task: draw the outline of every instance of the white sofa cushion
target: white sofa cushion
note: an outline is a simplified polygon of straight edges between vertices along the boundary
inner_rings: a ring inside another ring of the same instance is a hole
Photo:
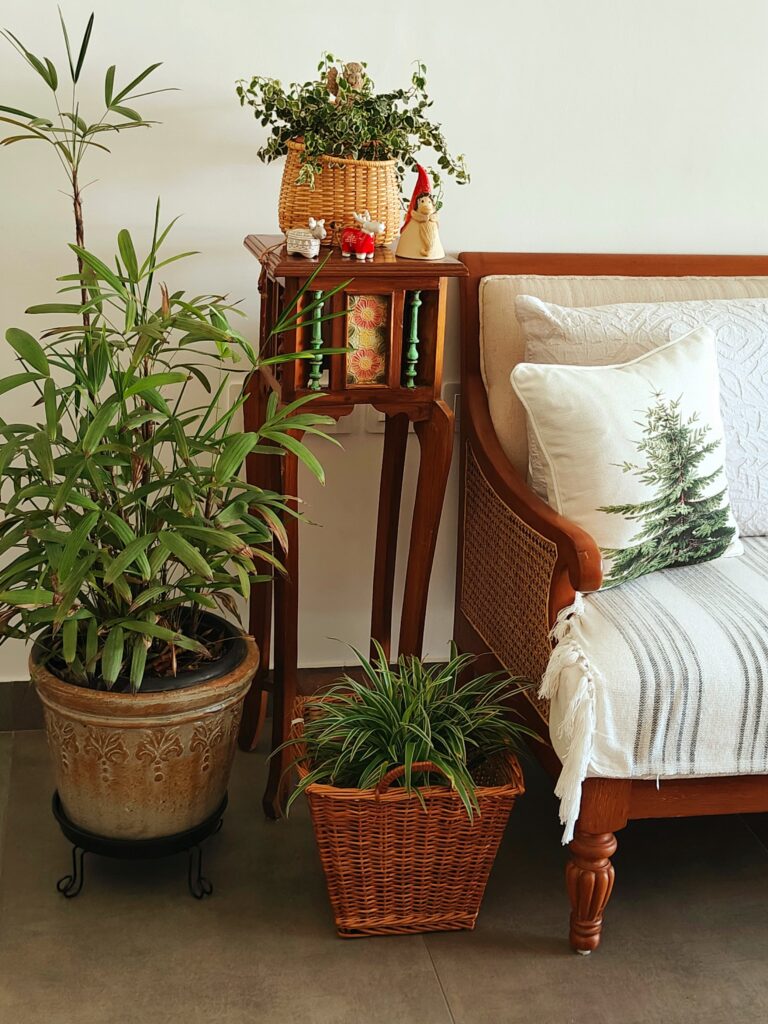
[[[526,360],[536,363],[598,365],[629,361],[703,324],[711,328],[716,336],[720,373],[721,409],[725,429],[727,457],[726,462],[732,509],[743,535],[768,535],[768,299],[708,300],[656,303],[622,303],[586,308],[568,308],[529,296],[517,296],[516,311],[526,345]],[[545,471],[535,438],[529,435],[530,485],[547,500]]]
[[[498,275],[483,278],[479,288],[481,368],[488,397],[491,418],[502,448],[512,464],[523,475],[527,473],[528,453],[524,409],[509,385],[511,369],[524,357],[524,343],[515,314],[515,298],[521,294],[534,295],[546,301],[572,307],[591,306],[628,302],[661,302],[681,300],[768,297],[768,277],[658,277]]]
[[[553,746],[564,767],[556,791],[561,798],[561,817],[566,827],[564,841],[569,841],[578,813],[582,780],[588,776],[660,780],[683,777],[768,774],[768,695],[764,691],[768,670],[768,538],[746,538],[742,557],[652,573],[619,587],[578,598],[575,606],[562,612],[555,630],[557,643],[541,689],[550,700],[550,730]]]
[[[737,527],[729,508],[723,425],[720,413],[718,368],[714,333],[707,327],[702,327],[620,365],[582,366],[521,362],[511,371],[512,385],[525,407],[532,433],[542,456],[550,505],[587,531],[595,540],[603,554],[604,587],[673,565],[691,564],[739,552]]]

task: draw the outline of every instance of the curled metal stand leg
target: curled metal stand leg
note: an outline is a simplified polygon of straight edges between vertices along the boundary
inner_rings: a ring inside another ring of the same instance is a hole
[[[199,844],[189,848],[188,873],[188,885],[190,893],[195,899],[200,899],[211,894],[213,890],[212,884],[202,873],[202,849]]]
[[[84,858],[86,851],[78,846],[73,846],[72,851],[72,870],[71,874],[65,875],[56,884],[57,891],[66,898],[74,898],[79,894],[82,888],[84,879]]]

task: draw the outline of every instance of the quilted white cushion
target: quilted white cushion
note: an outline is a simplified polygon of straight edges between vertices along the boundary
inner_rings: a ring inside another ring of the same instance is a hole
[[[700,325],[708,325],[716,335],[720,378],[721,407],[726,439],[726,466],[733,512],[743,535],[768,535],[768,299],[717,300],[653,303],[619,303],[588,308],[570,308],[548,303],[531,296],[518,296],[515,309],[526,344],[526,359],[533,363],[595,366],[626,362],[683,335]],[[535,438],[528,437],[532,487],[546,497],[545,475]]]
[[[547,301],[574,307],[595,306],[613,303],[768,297],[768,277],[746,276],[724,277],[654,277],[554,275],[494,275],[482,279],[479,290],[481,366],[493,425],[501,445],[512,465],[522,474],[527,472],[528,456],[524,409],[509,384],[511,369],[524,358],[524,343],[515,314],[515,297],[521,294],[535,295]]]

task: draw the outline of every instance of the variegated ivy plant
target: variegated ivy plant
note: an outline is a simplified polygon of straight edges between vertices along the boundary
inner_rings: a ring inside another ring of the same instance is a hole
[[[77,92],[95,19],[92,14],[76,52],[61,18],[69,75],[68,97],[63,99],[64,79],[50,59],[33,54],[12,32],[3,33],[55,100],[49,117],[0,104],[0,120],[13,126],[5,146],[28,140],[47,142],[67,175],[74,212],[76,272],[62,278],[69,300],[35,306],[26,312],[64,316],[69,322],[44,330],[39,340],[23,329],[10,328],[4,336],[22,366],[0,379],[0,396],[24,387],[32,412],[21,421],[0,419],[0,643],[10,638],[36,641],[42,654],[65,680],[95,688],[127,679],[136,691],[146,671],[173,674],[181,661],[216,657],[216,638],[200,628],[200,613],[206,609],[237,613],[236,593],[247,596],[251,585],[280,565],[273,552],[286,542],[281,516],[288,513],[283,496],[248,485],[240,476],[248,453],[295,454],[322,480],[319,461],[292,432],[319,434],[329,419],[304,408],[305,398],[279,411],[273,399],[263,428],[253,433],[233,429],[243,398],[231,402],[231,384],[274,359],[262,359],[229,321],[236,309],[223,296],[171,293],[156,277],[165,265],[192,253],[161,256],[171,224],[161,230],[157,204],[150,250],[140,259],[127,229],[118,235],[118,254],[106,263],[86,248],[80,174],[85,155],[103,146],[104,135],[151,124],[127,104],[146,94],[135,92],[159,65],[151,65],[121,88],[112,65],[104,77],[104,110],[98,118],[86,120]],[[293,329],[299,316],[311,316],[317,303],[304,300],[305,287],[285,311],[272,333]]]

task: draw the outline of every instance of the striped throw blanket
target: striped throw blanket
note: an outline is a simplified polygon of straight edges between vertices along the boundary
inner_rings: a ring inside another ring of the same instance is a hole
[[[768,773],[768,537],[744,538],[744,555],[698,565],[664,570],[608,590],[581,596],[559,615],[553,634],[557,642],[542,683],[541,693],[550,699],[550,729],[553,745],[563,765],[556,792],[561,800],[561,820],[565,826],[563,842],[570,842],[578,815],[582,783],[586,776],[657,779],[662,786],[664,778]]]

